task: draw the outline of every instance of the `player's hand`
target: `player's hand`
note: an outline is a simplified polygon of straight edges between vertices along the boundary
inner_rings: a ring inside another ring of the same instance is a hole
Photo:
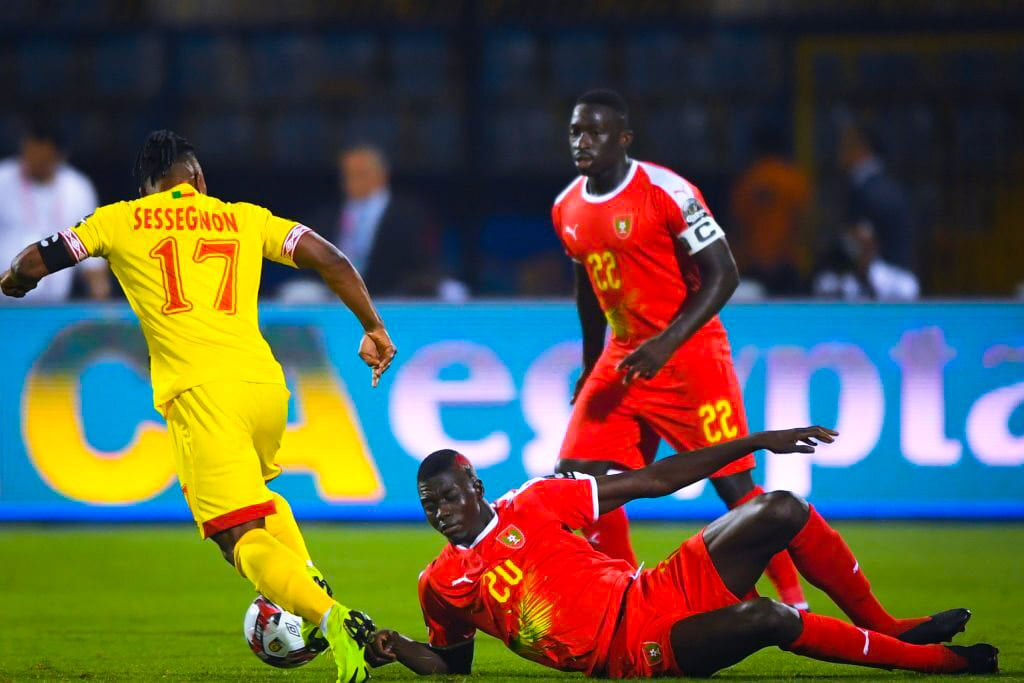
[[[393,649],[394,640],[397,636],[396,631],[384,629],[375,632],[365,649],[364,659],[370,666],[377,667],[396,661],[397,657]]]
[[[372,386],[376,387],[382,374],[388,369],[397,351],[385,328],[380,327],[364,333],[359,350],[359,357],[370,367],[372,374]]]
[[[660,337],[655,337],[640,345],[637,349],[627,356],[618,365],[616,369],[624,373],[622,380],[625,385],[637,378],[648,380],[653,378],[657,373],[669,360],[676,349],[674,345],[667,343]]]
[[[837,431],[817,426],[764,432],[757,435],[758,446],[776,453],[813,453],[818,443],[832,443],[838,435]]]
[[[19,278],[10,270],[5,270],[0,276],[0,290],[4,295],[16,298],[21,298],[25,296],[27,292],[35,288],[38,282],[27,282]]]

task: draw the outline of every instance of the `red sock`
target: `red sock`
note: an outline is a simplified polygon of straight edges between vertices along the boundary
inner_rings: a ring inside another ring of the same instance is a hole
[[[884,668],[896,668],[929,673],[952,673],[964,670],[968,662],[951,650],[941,645],[911,645],[884,634],[856,627],[834,618],[802,612],[803,632],[793,643],[783,649],[820,660]]]
[[[807,603],[799,578],[797,570],[787,551],[781,551],[770,560],[765,573],[779,594],[781,601],[805,610]],[[762,487],[756,486],[729,509],[741,506],[765,492]]]
[[[628,520],[625,509],[621,507],[602,515],[592,524],[582,529],[583,534],[595,549],[613,558],[626,560],[635,568],[638,563],[631,545]]]
[[[801,574],[811,583],[825,592],[850,618],[858,626],[889,635],[897,635],[928,618],[897,619],[888,613],[871,592],[870,584],[860,569],[859,564],[841,536],[829,526],[812,505],[806,525],[789,544],[789,552]]]

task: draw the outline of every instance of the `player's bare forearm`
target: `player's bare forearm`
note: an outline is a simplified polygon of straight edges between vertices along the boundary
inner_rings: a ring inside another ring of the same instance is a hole
[[[36,286],[41,279],[50,273],[45,264],[37,244],[31,244],[24,249],[13,259],[9,269],[0,276],[0,288],[5,295],[20,298]]]
[[[418,642],[394,631],[387,631],[378,634],[375,643],[370,646],[370,656],[378,660],[389,658],[402,664],[418,675],[465,675],[471,672],[473,649],[472,641],[448,650],[431,648],[428,644]]]
[[[13,260],[11,266],[11,273],[21,281],[36,283],[50,273],[44,262],[37,244],[31,244],[23,249]]]
[[[723,237],[692,256],[700,271],[701,283],[700,288],[688,295],[679,314],[659,336],[673,349],[677,349],[691,337],[723,308],[739,284],[739,275],[731,250]]]
[[[585,369],[593,368],[601,354],[603,350],[607,325],[607,321],[601,308],[584,267],[578,263],[574,265],[576,303],[581,326],[583,341],[583,363]]]
[[[353,313],[367,332],[383,328],[383,323],[374,306],[361,276],[345,255],[332,244],[315,233],[307,232],[301,237],[293,255],[295,263],[301,268],[315,270],[326,284]]]
[[[679,453],[660,460],[642,469],[597,477],[599,508],[602,514],[635,499],[663,497],[706,478],[728,464],[756,450],[766,449],[776,453],[811,453],[819,442],[831,443],[838,432],[817,426],[757,433],[691,452]]]

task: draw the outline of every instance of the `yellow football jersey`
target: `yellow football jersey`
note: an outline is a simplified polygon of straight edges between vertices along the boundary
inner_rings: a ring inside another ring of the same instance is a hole
[[[158,409],[186,389],[215,380],[227,379],[284,384],[283,372],[258,328],[257,299],[264,258],[295,267],[292,254],[301,236],[310,229],[296,222],[276,217],[269,210],[249,203],[230,203],[199,193],[190,184],[180,184],[171,190],[100,207],[76,226],[60,233],[78,261],[90,256],[106,257],[140,322],[149,348],[154,401]]]

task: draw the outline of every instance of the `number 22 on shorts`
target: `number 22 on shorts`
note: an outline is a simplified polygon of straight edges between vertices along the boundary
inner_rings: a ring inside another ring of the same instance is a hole
[[[709,443],[717,443],[724,438],[731,439],[737,435],[738,429],[731,421],[733,414],[733,409],[730,401],[726,399],[719,399],[718,401],[705,403],[699,409],[698,414],[702,421],[705,437]]]

